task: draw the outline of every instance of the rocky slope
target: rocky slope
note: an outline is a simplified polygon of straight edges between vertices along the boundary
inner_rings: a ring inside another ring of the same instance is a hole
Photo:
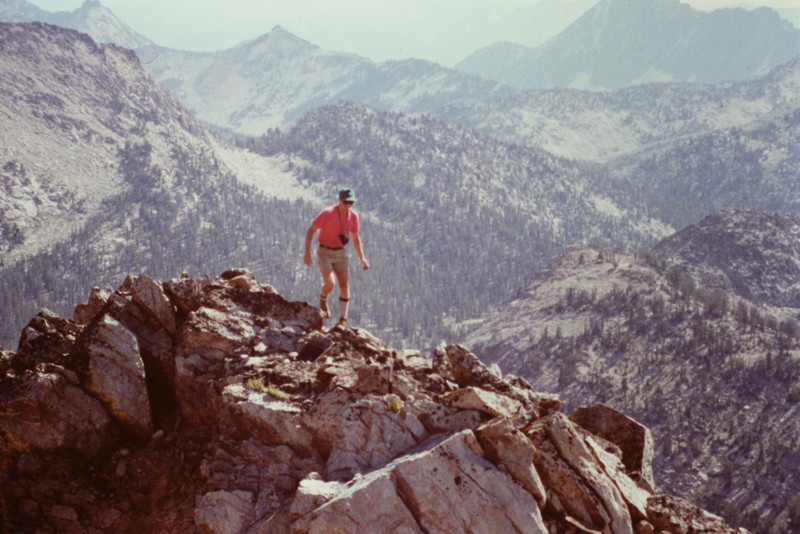
[[[500,313],[467,337],[464,344],[487,362],[497,362],[503,370],[528,378],[536,388],[559,393],[568,407],[598,399],[649,424],[657,438],[655,472],[665,487],[757,532],[779,534],[800,529],[797,497],[800,406],[800,310],[795,299],[800,282],[800,254],[797,248],[800,221],[791,216],[727,209],[661,242],[648,254],[580,247],[567,251],[543,271]]]
[[[127,142],[135,143],[150,135],[159,141],[156,157],[167,159],[170,148],[191,143],[191,138],[203,135],[197,121],[181,111],[175,101],[165,91],[152,91],[152,85],[138,67],[138,61],[133,53],[114,46],[99,46],[85,34],[37,23],[32,24],[0,24],[0,78],[3,82],[0,97],[0,131],[3,141],[0,153],[5,194],[0,202],[4,223],[23,236],[23,242],[10,243],[5,230],[0,237],[0,247],[7,262],[15,256],[13,248],[29,243],[28,253],[37,251],[35,243],[48,244],[64,238],[78,227],[104,200],[129,187],[118,168],[118,152]]]
[[[650,462],[653,444],[648,430],[630,418],[603,405],[586,406],[567,418],[555,397],[535,391],[525,380],[493,371],[461,346],[441,346],[430,358],[412,351],[396,352],[362,330],[322,334],[320,311],[302,302],[290,302],[245,271],[235,269],[215,279],[182,277],[160,283],[142,275],[129,277],[117,291],[99,289],[67,319],[42,310],[22,332],[19,350],[0,357],[0,496],[2,529],[11,532],[56,532],[349,533],[609,533],[734,534],[720,519],[678,498],[655,491]]]
[[[235,172],[241,181],[251,183],[279,182],[282,186],[275,189],[291,196],[293,179],[279,171],[270,172],[267,159],[259,165],[247,166],[247,156],[216,139],[198,120],[188,113],[167,91],[157,86],[145,73],[133,52],[111,45],[99,45],[83,33],[44,24],[0,24],[0,174],[2,181],[0,188],[0,251],[6,264],[68,238],[96,213],[108,210],[102,204],[127,192],[174,185],[187,157],[209,170],[192,178],[199,187],[210,182],[226,182],[213,174]],[[150,168],[133,171],[133,152],[148,156]]]
[[[790,314],[793,310],[800,310],[800,219],[779,214],[748,210],[725,210],[706,217],[699,224],[691,226],[663,240],[653,248],[653,253],[671,264],[683,267],[702,287],[724,291],[753,303],[778,308],[786,308]]]
[[[502,82],[518,89],[567,88],[598,90],[617,89],[633,85],[657,82],[695,82],[705,83],[738,80],[759,74],[762,70],[792,59],[800,50],[800,30],[768,8],[747,11],[743,9],[719,9],[709,13],[697,10],[677,0],[602,0],[554,38],[536,48],[510,47],[505,43],[496,44],[476,52],[457,65],[455,69]]]

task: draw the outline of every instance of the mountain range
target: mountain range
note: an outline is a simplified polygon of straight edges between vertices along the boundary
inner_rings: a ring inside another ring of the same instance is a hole
[[[536,146],[565,157],[603,162],[666,140],[746,125],[770,112],[796,106],[796,96],[800,90],[800,63],[795,59],[746,80],[714,84],[653,84],[606,92],[568,90],[516,91],[495,82],[485,81],[420,60],[393,61],[378,65],[361,58],[324,51],[279,27],[263,37],[227,51],[213,54],[193,53],[146,48],[138,51],[148,72],[200,118],[227,130],[255,135],[290,122],[304,112],[324,104],[345,100],[361,103],[382,110],[406,113],[430,113],[505,141]]]
[[[518,318],[520,328],[562,312],[565,322],[587,309],[588,340],[555,324],[529,335],[501,364],[517,371],[540,365],[547,387],[561,388],[570,407],[575,391],[600,385],[591,400],[632,401],[633,411],[662,433],[675,428],[676,437],[662,444],[657,464],[671,488],[707,502],[736,521],[770,532],[771,526],[791,524],[798,504],[782,492],[766,505],[762,486],[790,482],[796,444],[780,436],[780,394],[796,404],[794,278],[768,277],[759,266],[776,243],[796,235],[792,218],[756,213],[727,212],[693,227],[712,210],[734,206],[798,212],[798,63],[795,59],[747,80],[712,84],[653,84],[605,93],[570,90],[520,92],[421,61],[391,62],[363,70],[364,59],[325,52],[279,28],[237,49],[212,55],[163,51],[163,66],[182,53],[185,57],[163,71],[162,88],[143,72],[156,58],[113,46],[98,45],[84,34],[43,24],[1,24],[0,29],[1,243],[0,304],[3,344],[8,345],[39,306],[65,313],[94,285],[111,286],[136,271],[167,279],[181,272],[202,274],[244,265],[294,299],[314,301],[318,277],[300,265],[301,237],[311,219],[342,184],[354,185],[367,201],[357,207],[366,225],[365,240],[373,271],[354,274],[354,323],[373,329],[399,346],[435,345],[439,339],[460,339],[509,302],[535,271],[544,280],[548,263],[573,242],[591,246],[555,263],[573,264],[576,289],[553,309]],[[163,87],[188,95],[199,86],[208,102],[222,102],[209,90],[221,79],[244,100],[257,94],[256,86],[245,85],[247,68],[276,58],[272,69],[289,69],[287,98],[270,110],[269,98],[252,114],[242,108],[243,122],[270,115],[277,125],[292,115],[291,124],[256,137],[209,130]],[[692,420],[723,412],[725,421],[750,420],[750,409],[762,415],[746,436],[729,427],[707,432]],[[685,395],[683,384],[698,367],[706,369],[718,360],[724,371],[696,387],[707,394],[698,402]],[[719,235],[748,261],[726,270],[732,257],[703,255]],[[741,330],[753,335],[741,342],[763,357],[746,361],[726,340]],[[374,82],[340,86],[324,97],[329,81],[359,72]],[[797,260],[794,248],[786,246],[766,265],[787,270]],[[337,91],[363,93],[375,107],[349,102],[327,103]],[[429,108],[437,114],[403,114],[385,110],[388,101],[419,111]],[[653,319],[659,337],[649,338],[645,326],[628,316]],[[759,375],[758,394],[747,393],[747,369]],[[193,64],[191,85],[173,73]],[[635,374],[661,364],[663,377]],[[648,256],[612,250],[645,250],[662,241]],[[758,471],[769,462],[781,463],[774,473]],[[657,390],[670,393],[659,412]],[[709,459],[710,446],[730,454]],[[466,338],[483,352],[482,337]],[[676,422],[686,405],[697,408]],[[429,74],[415,85],[421,66]],[[738,470],[760,478],[744,481]],[[594,295],[583,279],[599,286]],[[670,312],[659,323],[661,305]],[[496,330],[514,332],[513,323]]]
[[[389,111],[412,112],[425,111],[436,105],[442,105],[455,98],[476,97],[503,91],[499,83],[486,81],[450,70],[431,62],[420,60],[389,61],[379,64],[358,56],[327,51],[294,35],[279,26],[265,35],[224,51],[213,53],[190,53],[155,47],[147,47],[137,50],[147,71],[161,84],[174,93],[188,109],[207,122],[244,134],[259,135],[268,129],[289,123],[305,112],[322,105],[343,100],[354,101]]]
[[[768,8],[746,11],[742,9],[720,9],[707,13],[675,0],[601,0],[570,26],[549,41],[535,48],[509,43],[497,43],[476,52],[455,66],[458,70],[501,82],[518,89],[570,88],[596,90],[607,90],[654,82],[681,82],[708,83],[737,80],[757,75],[765,69],[792,59],[800,53],[800,30]]]
[[[429,112],[504,140],[538,146],[566,157],[603,161],[670,136],[679,136],[746,124],[765,112],[763,99],[733,83],[712,85],[666,84],[638,86],[622,92],[554,91],[518,91],[495,81],[481,79],[422,60],[391,61],[379,64],[363,57],[323,50],[278,26],[265,35],[224,51],[210,53],[175,51],[151,43],[135,47],[145,69],[184,104],[196,116],[221,128],[255,136],[296,119],[307,110],[346,99],[383,110],[407,113]],[[714,63],[714,69],[702,67],[702,73],[724,70],[728,73],[712,80],[757,79],[769,68],[800,55],[800,30],[789,28],[770,10],[720,10],[706,15],[674,0],[637,2],[635,10],[622,0],[603,0],[582,17],[557,38],[593,50],[591,54],[580,53],[599,71],[612,72],[621,58],[635,58],[637,63],[658,65],[664,53],[656,39],[658,32],[646,31],[655,19],[663,22],[666,32],[683,36],[676,41],[698,62]],[[97,2],[87,2],[74,17],[89,21],[106,20],[110,13]],[[98,42],[113,41],[106,29],[115,25],[84,22],[83,26],[104,28],[93,35]],[[748,35],[734,44],[700,41],[737,32]],[[28,2],[21,0],[12,5],[6,1],[6,20],[24,20],[23,14],[9,15]],[[611,51],[595,43],[614,37],[620,50]],[[119,44],[130,44],[129,29],[120,32]],[[713,79],[699,76],[670,78],[695,82]],[[790,99],[797,94],[796,78],[786,89]],[[654,41],[652,53],[646,53],[641,41]],[[642,35],[620,30],[619,23],[626,28],[641,28]],[[562,58],[555,60],[566,73],[569,62]],[[664,16],[663,10],[680,16]],[[741,57],[760,58],[742,62]],[[731,57],[720,58],[723,51]]]
[[[259,274],[268,273],[285,293],[310,298],[312,272],[297,269],[298,256],[274,253],[274,246],[288,247],[303,234],[306,225],[342,183],[348,183],[372,200],[361,210],[371,227],[366,246],[376,266],[369,274],[358,274],[365,296],[353,316],[406,343],[432,343],[435,336],[452,336],[464,320],[476,318],[503,301],[557,249],[580,238],[601,245],[635,246],[656,241],[672,231],[657,220],[621,206],[601,190],[608,179],[594,169],[535,149],[502,143],[434,117],[393,114],[346,102],[312,110],[290,128],[232,146],[208,132],[138,68],[135,56],[113,46],[91,46],[81,34],[44,25],[2,25],[6,40],[16,44],[3,50],[3,63],[9,74],[24,70],[30,74],[9,85],[2,101],[5,135],[20,141],[6,146],[3,163],[10,188],[2,199],[4,228],[4,310],[16,318],[5,321],[8,336],[31,309],[15,308],[12,302],[28,302],[32,308],[47,294],[52,307],[64,306],[86,286],[92,273],[102,269],[111,285],[130,261],[141,269],[206,271],[237,257]],[[164,255],[162,242],[169,234],[182,243],[180,252]],[[404,295],[420,313],[410,316],[392,295]],[[470,289],[454,293],[450,282],[454,277],[468,282]],[[499,261],[505,265],[507,277],[491,277]],[[293,202],[292,210],[284,207],[268,215],[281,202]],[[426,294],[410,292],[408,287],[428,287]],[[57,280],[61,286],[57,297],[51,293]],[[84,165],[95,174],[79,174]],[[40,90],[30,94],[31,82]]]
[[[566,405],[576,406],[590,399],[602,401],[647,423],[662,440],[656,451],[655,471],[662,474],[666,486],[755,531],[778,534],[798,528],[797,503],[800,422],[800,299],[800,218],[747,210],[726,210],[714,214],[658,243],[647,254],[577,246],[561,254],[504,308],[463,340],[484,361],[498,363],[503,371],[525,377],[540,390],[559,392]]]

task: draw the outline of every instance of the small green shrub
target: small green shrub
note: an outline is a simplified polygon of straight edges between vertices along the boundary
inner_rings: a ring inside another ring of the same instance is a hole
[[[399,413],[404,407],[404,403],[399,397],[395,396],[386,402],[387,409],[395,413]]]
[[[272,397],[281,400],[285,400],[289,399],[289,395],[278,388],[273,386],[267,386],[264,382],[263,378],[258,378],[254,377],[249,379],[245,382],[245,386],[253,390],[268,394]]]

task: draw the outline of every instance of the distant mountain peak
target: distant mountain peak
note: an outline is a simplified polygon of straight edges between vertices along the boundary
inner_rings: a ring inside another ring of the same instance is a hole
[[[561,33],[542,45],[520,55],[519,49],[499,48],[494,45],[477,51],[455,66],[458,70],[502,82],[518,89],[566,88],[604,90],[656,82],[698,82],[709,83],[745,79],[796,56],[800,47],[800,31],[769,8],[752,11],[737,8],[703,12],[676,0],[601,0]]]
[[[134,49],[155,44],[150,40],[139,34],[118,19],[113,12],[103,6],[99,0],[85,0],[83,4],[73,11],[48,12],[37,7],[24,0],[9,1],[0,2],[0,20],[15,22],[34,21],[47,23],[80,31],[89,35],[98,43],[112,43],[127,48]]]
[[[318,46],[298,36],[280,25],[276,25],[268,32],[259,36],[252,40],[245,42],[234,48],[245,48],[262,45],[284,50],[296,50],[300,49],[315,50],[319,50]]]

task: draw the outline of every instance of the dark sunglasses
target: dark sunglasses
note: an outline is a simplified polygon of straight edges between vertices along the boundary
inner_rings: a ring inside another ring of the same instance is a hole
[[[344,204],[349,205],[353,205],[354,203],[354,201],[343,201]]]

